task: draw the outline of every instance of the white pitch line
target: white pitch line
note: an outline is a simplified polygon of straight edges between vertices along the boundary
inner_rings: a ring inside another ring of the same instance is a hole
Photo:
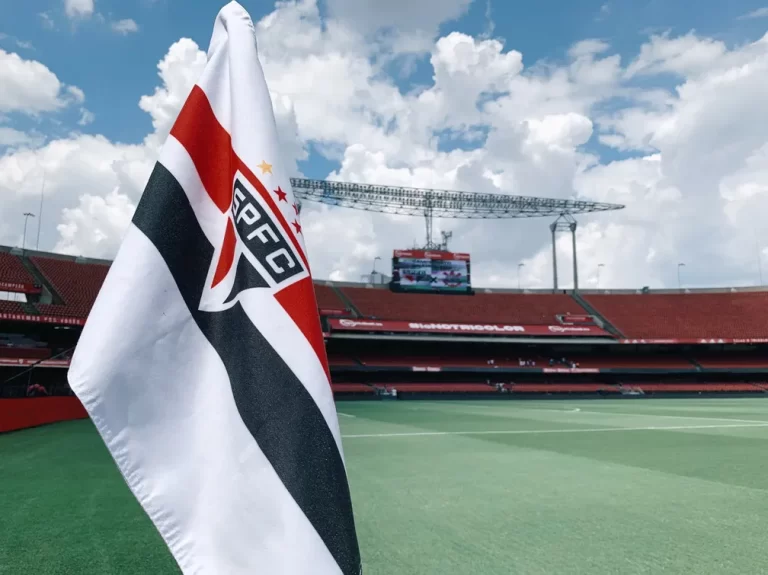
[[[371,434],[355,434],[343,435],[342,439],[367,438],[385,438],[408,437],[439,436],[466,435],[520,435],[566,433],[589,433],[635,431],[654,431],[677,430],[710,429],[733,428],[768,427],[768,422],[761,423],[728,424],[720,425],[663,426],[629,427],[561,429],[529,430],[500,430],[466,431],[422,432],[389,433]]]
[[[719,421],[739,423],[768,423],[766,420],[758,420],[735,418],[706,417],[675,415],[640,413],[605,411],[597,411],[583,410],[582,413],[603,415],[610,416],[614,415],[621,416],[631,416],[640,417],[684,419],[703,421]]]
[[[355,418],[357,417],[353,415],[340,412],[337,412],[338,415],[347,417],[351,418]]]

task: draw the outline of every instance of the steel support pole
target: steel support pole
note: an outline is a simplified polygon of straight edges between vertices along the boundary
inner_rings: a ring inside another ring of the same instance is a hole
[[[578,291],[578,269],[577,256],[576,235],[577,223],[573,221],[570,225],[570,230],[572,234],[572,241],[573,263],[573,269],[574,291]]]
[[[556,223],[552,223],[550,227],[552,235],[552,241],[553,263],[553,289],[556,291],[558,288],[558,278],[557,265],[556,242],[556,231],[557,227]]]

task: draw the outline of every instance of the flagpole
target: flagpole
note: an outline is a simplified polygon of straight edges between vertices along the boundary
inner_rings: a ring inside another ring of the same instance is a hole
[[[46,173],[47,172],[43,171],[43,179],[42,183],[40,201],[40,205],[38,215],[38,225],[36,245],[36,251],[39,251],[39,246],[41,229],[43,212],[44,193],[46,181]]]

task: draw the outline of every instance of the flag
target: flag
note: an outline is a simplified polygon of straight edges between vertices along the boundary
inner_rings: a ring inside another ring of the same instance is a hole
[[[258,57],[254,26],[246,11],[234,1],[223,8],[216,19],[205,69],[186,101],[161,152],[129,228],[85,326],[69,371],[70,385],[85,406],[129,486],[157,528],[184,574],[357,574],[362,571],[336,411],[298,208],[280,154],[270,97]]]

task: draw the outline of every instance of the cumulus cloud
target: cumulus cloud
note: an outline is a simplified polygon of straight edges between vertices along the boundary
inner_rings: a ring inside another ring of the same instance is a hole
[[[330,0],[326,19],[312,0],[278,2],[274,11],[256,23],[260,52],[275,110],[283,155],[292,174],[311,146],[339,164],[327,177],[339,180],[565,198],[588,198],[627,205],[623,212],[580,217],[577,235],[582,287],[596,287],[599,263],[601,287],[676,286],[677,263],[685,262],[688,285],[754,283],[757,279],[756,256],[768,246],[768,232],[760,216],[768,209],[768,138],[763,127],[767,122],[768,38],[734,47],[696,34],[652,36],[624,61],[604,40],[587,38],[565,50],[560,61],[527,62],[513,44],[454,31],[436,38],[438,26],[463,14],[468,1],[371,3],[377,20],[367,21],[360,3]],[[138,145],[117,144],[101,136],[81,135],[18,148],[0,158],[0,192],[15,214],[30,208],[37,197],[43,172],[50,187],[49,227],[44,227],[44,247],[86,255],[112,256],[160,148],[206,57],[194,41],[183,39],[173,44],[158,66],[159,86],[138,103],[152,120],[153,131]],[[425,242],[423,222],[418,218],[377,214],[306,204],[302,213],[313,268],[317,276],[351,281],[370,271],[374,257]],[[551,251],[548,221],[435,221],[436,231],[453,230],[452,249],[471,252],[476,285],[516,286],[518,262],[525,262],[520,283],[527,288],[551,286]],[[427,50],[433,78],[426,85],[404,92],[386,70],[401,49],[392,39],[393,7],[409,11],[407,36],[414,50]],[[55,110],[65,102],[78,102],[78,91],[63,86],[44,65],[47,97],[30,112]],[[570,238],[562,236],[557,243],[561,286],[571,284]],[[18,234],[11,217],[0,219],[0,241],[12,241]],[[611,161],[601,160],[595,141],[622,152]],[[18,95],[4,109],[18,110],[27,97]],[[0,112],[10,99],[0,91]]]
[[[74,86],[66,86],[62,84],[56,75],[43,64],[37,61],[24,59],[17,54],[0,50],[0,113],[17,112],[32,114],[55,111],[73,102],[78,103],[84,101],[84,95],[81,89]]]

